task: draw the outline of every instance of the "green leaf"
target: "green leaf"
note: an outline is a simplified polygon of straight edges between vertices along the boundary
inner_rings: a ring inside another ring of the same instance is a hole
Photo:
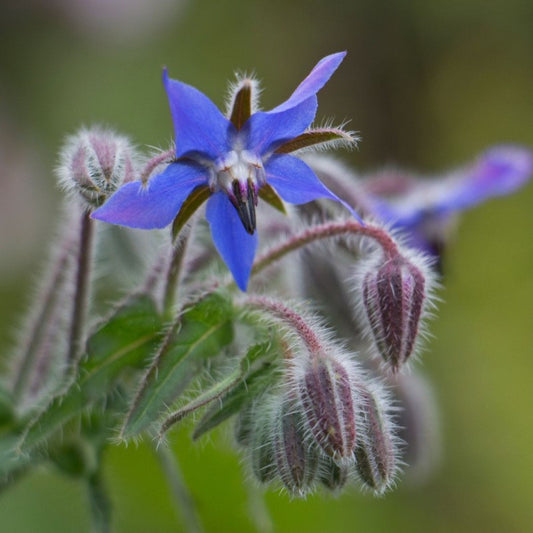
[[[126,418],[121,434],[121,438],[128,439],[137,435],[157,421],[166,413],[168,408],[186,388],[194,377],[200,373],[209,358],[217,355],[233,340],[232,309],[230,302],[218,294],[211,294],[189,309],[182,316],[178,327],[172,329],[160,349],[141,384],[139,391]]]
[[[55,398],[28,428],[23,438],[22,447],[23,451],[30,451],[44,442],[69,421],[111,393],[114,384],[124,371],[133,368],[139,369],[144,367],[148,358],[162,338],[163,320],[160,316],[152,299],[146,296],[140,296],[118,309],[116,313],[91,336],[87,345],[87,355],[81,365],[78,378],[64,395]]]
[[[275,361],[279,358],[280,350],[278,344],[269,341],[251,347],[246,356],[240,363],[242,378],[237,385],[226,394],[212,407],[206,413],[197,425],[192,438],[196,439],[217,426],[239,411],[255,397],[263,392],[275,382],[278,366]]]

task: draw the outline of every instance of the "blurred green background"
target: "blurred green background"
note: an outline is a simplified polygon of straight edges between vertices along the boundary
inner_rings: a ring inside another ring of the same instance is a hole
[[[533,2],[526,0],[435,0],[391,1],[361,0],[229,0],[7,0],[0,9],[0,346],[5,353],[28,298],[28,290],[50,242],[60,198],[52,173],[64,135],[91,123],[107,124],[130,136],[138,145],[167,146],[172,136],[171,122],[160,78],[162,65],[167,65],[172,76],[197,86],[222,106],[227,82],[235,70],[255,71],[266,87],[262,104],[270,108],[286,97],[320,57],[346,48],[350,54],[321,95],[319,116],[349,122],[363,136],[360,149],[343,157],[362,172],[393,164],[433,175],[470,160],[487,146],[507,141],[533,146]],[[514,196],[489,202],[462,217],[459,233],[447,255],[445,289],[438,319],[431,325],[434,337],[419,366],[432,383],[441,418],[441,460],[425,484],[401,482],[397,490],[379,499],[350,490],[338,499],[316,495],[304,501],[291,501],[287,496],[269,492],[265,501],[277,531],[529,532],[533,522],[532,326],[533,322],[533,185]],[[255,531],[248,512],[253,503],[243,482],[244,470],[223,431],[198,444],[192,444],[185,428],[176,433],[176,448],[207,532]],[[107,455],[105,473],[115,508],[115,527],[118,532],[179,531],[163,477],[148,447],[113,448]],[[0,497],[0,530],[12,533],[87,531],[89,522],[82,486],[50,470],[41,470],[25,478]]]

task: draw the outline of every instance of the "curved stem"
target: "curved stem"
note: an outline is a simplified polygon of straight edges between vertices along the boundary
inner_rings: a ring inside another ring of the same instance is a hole
[[[352,235],[365,236],[373,239],[382,247],[383,251],[388,258],[392,258],[399,253],[397,245],[389,234],[380,227],[372,225],[364,225],[352,220],[344,222],[334,222],[312,227],[297,235],[291,237],[285,242],[273,248],[265,253],[256,260],[252,269],[252,275],[256,274],[271,264],[280,259],[287,254],[300,248],[310,243],[321,239],[346,235]]]
[[[154,170],[157,166],[166,162],[170,162],[174,159],[175,155],[175,149],[173,148],[169,150],[158,154],[150,159],[146,164],[140,175],[140,179],[144,185],[145,184]]]
[[[251,296],[246,299],[246,304],[263,309],[275,316],[281,319],[284,323],[288,323],[297,333],[305,344],[311,354],[319,354],[324,351],[322,342],[316,334],[313,329],[300,314],[279,301],[271,298],[260,296]]]

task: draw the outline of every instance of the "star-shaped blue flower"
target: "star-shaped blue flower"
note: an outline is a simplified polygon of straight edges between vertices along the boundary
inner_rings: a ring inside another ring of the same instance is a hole
[[[236,92],[230,119],[226,118],[210,99],[193,87],[169,78],[165,69],[163,80],[168,96],[175,132],[176,160],[145,184],[138,181],[125,184],[101,207],[92,214],[93,218],[115,224],[144,229],[163,228],[172,222],[193,191],[208,190],[209,196],[206,213],[215,246],[232,273],[240,290],[246,290],[258,242],[257,237],[255,211],[259,195],[272,198],[276,191],[284,201],[294,204],[303,204],[319,198],[328,198],[343,203],[357,219],[355,211],[321,183],[306,163],[288,153],[305,146],[337,140],[353,142],[353,138],[345,132],[330,128],[308,130],[317,112],[317,93],[325,84],[341,63],[346,53],[341,52],[323,58],[286,101],[269,111],[252,113],[250,86],[245,83]]]

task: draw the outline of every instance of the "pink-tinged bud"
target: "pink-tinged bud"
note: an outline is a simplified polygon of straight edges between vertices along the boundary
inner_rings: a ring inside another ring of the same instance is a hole
[[[339,357],[323,354],[310,360],[303,376],[298,381],[298,390],[308,426],[314,438],[325,453],[335,459],[348,459],[352,458],[356,441],[357,427],[357,410],[353,395],[353,381],[351,365]]]
[[[302,417],[297,403],[287,399],[280,407],[278,426],[274,441],[276,466],[278,475],[285,486],[293,495],[304,496],[312,487],[312,483],[316,475],[319,461],[319,450],[313,443],[306,438]]]
[[[427,273],[423,267],[416,264],[400,254],[386,258],[377,265],[368,263],[366,270],[361,277],[362,285],[362,304],[365,319],[369,326],[372,338],[381,356],[394,373],[406,362],[415,349],[417,343],[420,322],[425,304],[427,293]]]
[[[60,163],[57,169],[57,173],[60,184],[64,190],[80,197],[89,209],[99,207],[122,184],[135,179],[135,155],[128,139],[111,131],[96,127],[89,129],[82,129],[77,133],[67,138],[60,155]]]
[[[363,421],[365,430],[358,442],[355,452],[357,471],[363,484],[378,494],[384,492],[393,482],[398,470],[398,458],[397,439],[394,434],[394,425],[391,420],[385,396],[377,389],[372,391],[365,387],[361,386],[359,391]]]

